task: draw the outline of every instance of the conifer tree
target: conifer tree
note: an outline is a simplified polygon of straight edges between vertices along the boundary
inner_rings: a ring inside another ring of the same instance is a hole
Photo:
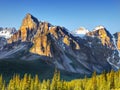
[[[97,90],[97,84],[96,75],[96,71],[95,71],[92,76],[92,86],[93,90]]]
[[[110,89],[114,89],[115,88],[114,81],[114,72],[113,69],[110,73]]]

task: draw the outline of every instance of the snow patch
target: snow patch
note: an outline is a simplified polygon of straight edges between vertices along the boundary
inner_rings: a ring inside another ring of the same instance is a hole
[[[1,30],[0,31],[0,37],[3,37],[7,39],[11,37],[16,31],[16,29],[12,28],[6,28]]]
[[[111,62],[110,61],[110,57],[108,57],[107,60],[108,63],[113,66],[117,68],[118,70],[119,68],[119,67]]]
[[[20,46],[16,47],[13,49],[4,53],[0,54],[0,59],[5,58],[7,58],[7,56],[11,55],[21,50],[25,49],[26,46],[24,45],[18,45]]]
[[[90,48],[91,46],[92,48],[92,42],[88,42]]]
[[[82,27],[77,30],[73,32],[72,31],[73,35],[81,37],[84,37],[86,33],[90,32],[86,29],[87,28]]]
[[[98,26],[92,31],[101,30],[99,29],[104,29],[106,27],[102,26]]]

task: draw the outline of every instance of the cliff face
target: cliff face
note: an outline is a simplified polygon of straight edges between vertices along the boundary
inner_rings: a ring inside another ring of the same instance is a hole
[[[53,48],[52,46],[54,46],[54,43],[52,43],[58,41],[60,46],[61,44],[64,48],[64,45],[72,48],[73,49],[80,49],[80,47],[78,43],[74,40],[71,38],[70,37],[66,31],[63,29],[65,28],[52,26],[48,23],[46,22],[41,22],[39,25],[38,29],[35,35],[34,36],[32,41],[34,44],[30,51],[30,52],[35,53],[41,55],[48,56],[52,57],[53,55],[52,56],[53,52],[53,51],[52,47]]]
[[[120,50],[120,32],[118,32],[114,34],[116,42],[116,47],[117,45],[118,50]]]
[[[73,48],[71,49],[76,49],[77,50],[78,49],[79,51],[80,47],[80,46],[78,42],[73,38],[71,37],[73,37],[68,31],[67,33],[67,29],[63,27],[58,27],[60,26],[54,27],[54,26],[50,28],[50,33],[54,38],[55,39],[59,41],[59,44],[63,44],[61,45],[67,47],[67,46]]]
[[[29,14],[27,14],[25,18],[24,18],[21,26],[19,30],[18,29],[18,33],[17,31],[9,40],[8,38],[8,43],[16,42],[16,41],[20,40],[23,41],[21,42],[30,41],[32,37],[33,37],[37,30],[39,22],[35,17]]]
[[[30,50],[31,53],[40,54],[38,55],[45,56],[52,57],[51,50],[51,42],[49,36],[48,32],[49,34],[49,24],[44,22],[42,23],[40,23],[37,31],[32,40],[33,44],[33,45]]]
[[[13,42],[15,42],[19,40],[21,40],[21,31],[19,29],[19,31],[13,34],[14,35],[10,37],[12,38],[7,39],[7,43],[9,43],[9,44]]]
[[[100,28],[96,30],[94,30],[91,32],[87,33],[88,37],[89,36],[95,37],[94,36],[99,38],[101,41],[101,43],[105,46],[112,47],[114,45],[111,43],[112,39],[112,35],[104,28]]]
[[[24,41],[30,41],[30,38],[34,36],[33,35],[36,33],[38,26],[39,22],[36,18],[29,14],[27,14],[22,23],[21,27],[20,28],[21,36],[21,40]]]

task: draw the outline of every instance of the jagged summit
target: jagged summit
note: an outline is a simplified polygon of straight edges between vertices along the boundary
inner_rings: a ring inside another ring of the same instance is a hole
[[[30,13],[26,14],[25,18],[24,18],[21,26],[20,29],[26,28],[29,29],[36,29],[37,25],[38,27],[39,21],[36,19],[38,18],[36,18],[30,14],[28,14]]]
[[[29,13],[27,13],[25,17],[25,18],[29,18],[30,20],[30,18],[37,21],[39,20],[31,14]]]
[[[29,12],[28,14],[27,12],[26,17],[31,17],[32,16]]]
[[[27,13],[24,19],[23,18],[22,24],[20,28],[20,32],[22,41],[25,41],[32,37],[36,32],[38,28],[39,24],[39,23],[38,19],[33,16],[32,15],[28,13],[28,15]],[[31,37],[30,33],[30,31],[33,35]]]
[[[89,36],[94,37],[98,37],[101,41],[103,45],[110,47],[114,46],[113,45],[111,42],[112,40],[112,36],[110,32],[103,26],[97,26],[94,30],[86,34]]]

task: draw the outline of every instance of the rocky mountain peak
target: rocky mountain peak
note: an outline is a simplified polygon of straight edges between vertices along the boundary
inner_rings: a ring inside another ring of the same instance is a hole
[[[30,14],[28,14],[30,13],[26,14],[25,18],[23,19],[20,29],[19,28],[18,32],[15,33],[12,37],[8,39],[8,43],[17,42],[15,41],[21,40],[22,42],[29,41],[30,41],[32,37],[33,37],[36,32],[38,28],[39,22],[37,19],[38,18],[36,18]]]
[[[28,28],[29,30],[34,29],[38,26],[39,22],[37,19],[38,18],[36,18],[30,14],[28,14],[30,13],[26,14],[25,18],[24,18],[21,26],[21,30],[23,28]]]
[[[33,35],[28,34],[30,33],[35,34],[38,28],[39,22],[37,19],[38,18],[36,18],[30,14],[29,15],[29,12],[23,20],[22,24],[20,28],[21,34],[21,40],[23,41],[30,40],[30,39]]]
[[[86,34],[89,36],[96,37],[97,37],[101,40],[102,44],[109,47],[112,47],[112,42],[111,44],[112,38],[112,36],[108,30],[107,32],[107,29],[103,26],[97,26],[94,30]]]
[[[20,30],[25,29],[25,28],[30,30],[35,29],[38,27],[39,23],[38,19],[30,14],[28,14],[30,13],[26,14],[25,18],[23,19],[22,24],[20,28]]]
[[[26,17],[31,17],[29,18],[33,17],[29,12],[28,14],[27,12]]]

